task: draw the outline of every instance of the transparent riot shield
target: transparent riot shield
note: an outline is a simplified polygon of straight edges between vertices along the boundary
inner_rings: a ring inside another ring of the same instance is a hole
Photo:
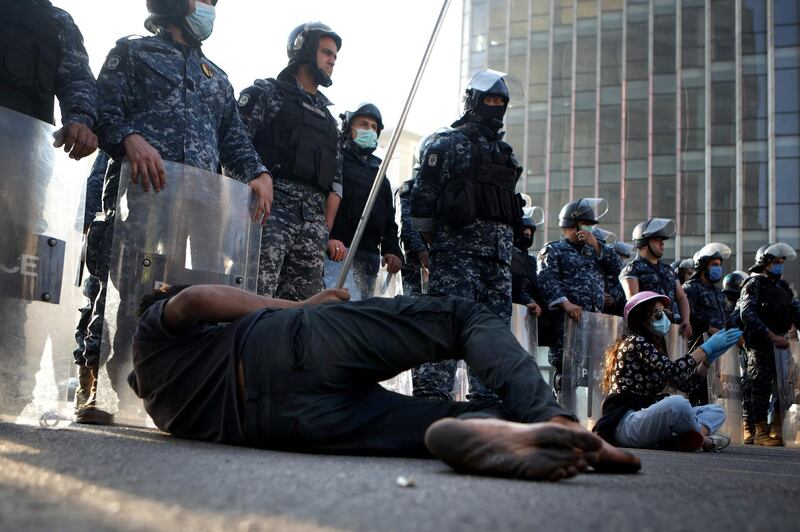
[[[590,430],[601,416],[601,410],[604,394],[601,386],[604,376],[605,362],[604,358],[606,349],[611,346],[622,332],[623,319],[617,316],[583,311],[580,321],[566,320],[563,354],[562,387],[560,397],[561,405],[576,414],[581,424]]]
[[[165,161],[166,186],[160,193],[144,192],[140,186],[130,184],[130,168],[126,162],[122,167],[112,245],[97,399],[97,407],[115,414],[115,422],[142,426],[148,422],[141,402],[127,385],[127,375],[132,370],[131,359],[132,336],[137,326],[136,310],[141,296],[165,284],[224,284],[255,292],[260,246],[261,226],[252,221],[252,200],[250,187],[232,179],[192,167]]]
[[[381,266],[376,280],[374,284],[373,297],[380,297],[391,298],[399,295],[403,295],[403,284],[402,275],[400,272],[393,274],[389,273],[385,266]],[[412,372],[407,370],[381,383],[386,389],[410,396],[413,394],[413,385]]]
[[[526,349],[535,359],[538,353],[538,325],[536,316],[528,311],[528,309],[525,305],[517,304],[512,304],[512,309],[511,328],[514,335],[517,339],[522,347]]]
[[[676,324],[673,324],[665,338],[669,359],[674,361],[686,355],[688,350],[687,339],[680,334],[680,326]],[[672,395],[680,395],[688,398],[688,394],[679,390],[673,386],[668,385],[665,391],[666,392]]]
[[[743,445],[743,423],[741,377],[741,367],[739,359],[739,347],[733,346],[713,363],[707,372],[708,394],[709,404],[717,404],[723,407],[726,417],[725,422],[719,430],[730,436],[732,444]]]
[[[54,126],[0,106],[0,249],[0,418],[7,421],[36,422],[43,416],[55,420],[68,415],[67,392],[70,375],[75,373],[72,351],[75,347],[74,334],[78,308],[84,303],[79,287],[80,253],[84,211],[85,186],[91,162],[71,161],[62,150],[53,148]]]
[[[777,387],[778,391],[778,404],[782,418],[782,432],[784,443],[787,447],[800,447],[800,344],[796,336],[789,339],[790,345],[789,349],[775,349]]]

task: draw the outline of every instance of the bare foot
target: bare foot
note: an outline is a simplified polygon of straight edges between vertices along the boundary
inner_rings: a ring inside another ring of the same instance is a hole
[[[574,476],[588,467],[587,456],[597,454],[602,448],[603,442],[599,437],[583,429],[577,430],[554,423],[521,424],[497,419],[474,418],[468,419],[447,418],[438,421],[429,427],[425,436],[426,446],[432,453],[457,471],[465,473],[526,479],[556,481]]]

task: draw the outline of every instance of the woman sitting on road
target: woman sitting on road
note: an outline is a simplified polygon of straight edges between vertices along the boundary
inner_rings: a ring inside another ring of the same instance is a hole
[[[717,431],[725,420],[724,410],[718,405],[693,406],[683,396],[660,394],[666,385],[670,384],[687,393],[703,382],[710,363],[736,344],[742,333],[737,328],[720,331],[694,351],[674,361],[669,359],[664,338],[670,327],[670,298],[654,292],[644,291],[633,296],[624,307],[624,317],[629,333],[621,337],[606,351],[605,364],[604,392],[608,394],[603,403],[602,416],[594,428],[595,432],[612,444],[628,447],[643,448],[655,447],[683,451],[718,451],[728,446],[731,438]]]

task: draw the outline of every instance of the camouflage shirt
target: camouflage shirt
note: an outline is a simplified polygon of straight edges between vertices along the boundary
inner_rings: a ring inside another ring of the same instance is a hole
[[[553,308],[567,300],[585,310],[599,312],[604,309],[604,276],[618,274],[621,266],[619,258],[611,246],[601,245],[599,255],[592,246],[581,244],[573,244],[564,237],[560,240],[547,243],[540,252],[538,259],[538,282],[548,307]]]
[[[401,210],[401,218],[400,237],[407,261],[417,262],[417,254],[422,251],[427,251],[428,247],[421,234],[416,229],[413,224],[411,213],[411,192],[413,185],[413,180],[408,180],[403,183],[399,190],[399,194]]]
[[[800,299],[794,296],[788,284],[783,280],[764,273],[758,273],[748,278],[742,286],[740,298],[735,311],[739,316],[744,326],[745,332],[745,337],[748,347],[759,346],[768,346],[772,344],[766,338],[769,331],[778,334],[785,334],[793,324],[800,329]],[[770,296],[780,292],[780,299]]]
[[[491,258],[510,265],[513,245],[513,226],[501,222],[479,219],[459,227],[453,227],[445,223],[438,214],[439,199],[447,181],[460,178],[469,171],[473,155],[471,135],[478,137],[482,150],[496,151],[510,150],[510,146],[500,140],[500,136],[475,123],[456,124],[453,129],[439,133],[430,141],[423,154],[411,194],[411,208],[414,226],[419,231],[431,233],[430,252],[448,252],[465,253],[486,258]],[[518,167],[512,154],[509,161]]]
[[[275,83],[267,79],[256,79],[254,84],[241,92],[238,102],[239,112],[250,139],[254,139],[260,130],[269,128],[278,115],[285,100],[285,96]],[[306,102],[316,108],[327,112],[327,108],[333,103],[320,91],[315,94],[308,93],[294,76],[287,71],[283,71],[277,78],[282,81],[294,81],[300,90]],[[294,196],[301,195],[306,195],[311,191],[318,191],[314,187],[286,180],[275,179],[274,188]],[[330,191],[342,197],[342,154],[340,146],[337,155],[336,172],[330,187]]]
[[[681,317],[678,305],[675,298],[676,292],[677,277],[670,266],[659,261],[654,265],[638,255],[624,267],[619,276],[620,282],[627,278],[637,279],[639,284],[639,291],[651,291],[668,296],[671,300],[671,310],[673,314],[673,323],[680,323]]]
[[[723,329],[733,325],[726,310],[726,299],[720,288],[712,283],[706,283],[701,279],[699,274],[694,274],[683,286],[691,311],[690,315],[693,334],[690,343],[697,339],[711,327],[718,329]]]
[[[115,173],[124,154],[123,139],[132,134],[140,134],[158,151],[162,158],[217,173],[222,165],[231,176],[248,183],[266,170],[248,138],[239,116],[232,87],[225,73],[206,58],[198,47],[185,46],[175,42],[168,31],[161,29],[156,36],[120,39],[108,55],[98,79],[98,88],[100,93],[98,131],[101,147],[116,160]]]
[[[90,68],[88,55],[85,49],[81,33],[70,15],[65,11],[55,7],[51,7],[53,17],[58,29],[58,39],[61,46],[61,54],[57,69],[55,90],[61,111],[62,124],[79,123],[92,128],[97,118],[96,106],[97,100],[97,88],[94,76]]]

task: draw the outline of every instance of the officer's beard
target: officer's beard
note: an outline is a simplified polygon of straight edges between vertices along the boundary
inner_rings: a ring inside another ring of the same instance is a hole
[[[322,69],[318,65],[315,57],[312,64],[311,62],[309,65],[314,71],[314,78],[316,83],[321,86],[326,88],[332,86],[332,80],[330,76]]]
[[[648,241],[647,247],[653,257],[659,260],[663,257],[664,252],[659,253],[655,251],[652,247]]]

